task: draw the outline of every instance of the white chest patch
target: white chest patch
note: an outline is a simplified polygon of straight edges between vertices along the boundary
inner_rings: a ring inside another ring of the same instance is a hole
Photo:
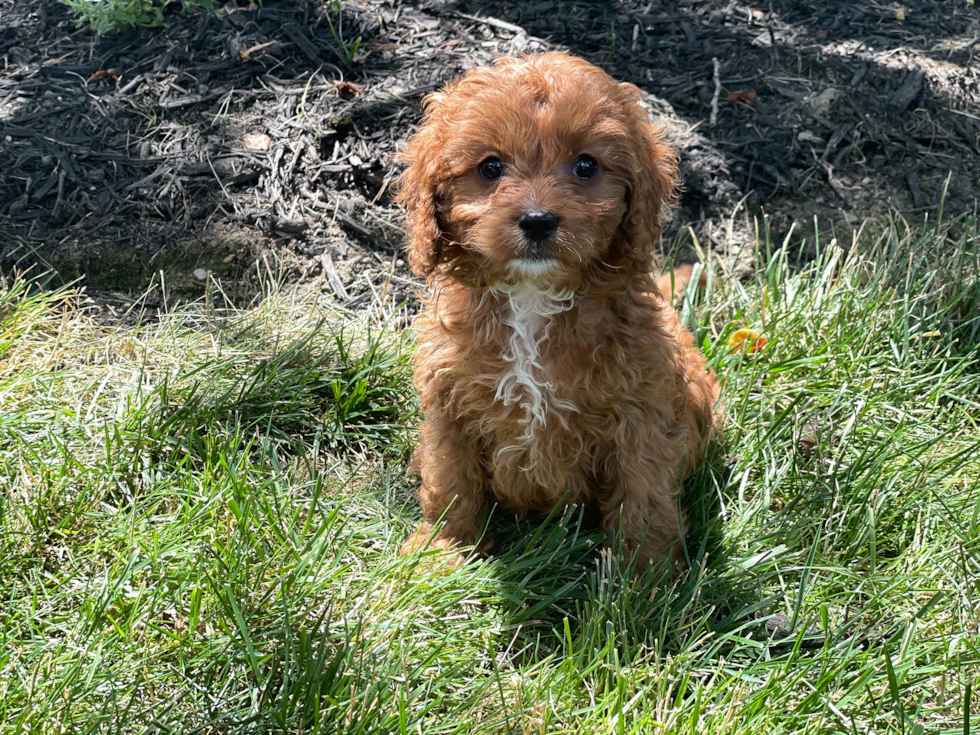
[[[532,284],[521,284],[513,286],[498,286],[493,289],[506,297],[504,323],[510,332],[507,352],[502,356],[508,367],[499,377],[495,398],[505,405],[519,405],[523,410],[523,416],[520,420],[525,428],[518,444],[499,448],[499,452],[519,449],[531,442],[536,432],[547,425],[549,411],[561,417],[561,411],[576,411],[574,404],[556,396],[553,384],[549,381],[546,367],[540,363],[541,345],[546,341],[552,317],[569,309],[573,304],[573,293],[567,290],[543,289]]]

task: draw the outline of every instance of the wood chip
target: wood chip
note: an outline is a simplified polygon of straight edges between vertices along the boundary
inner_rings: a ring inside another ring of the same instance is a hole
[[[336,270],[331,256],[327,251],[321,255],[321,265],[333,292],[342,303],[348,302],[350,298],[339,275]]]
[[[716,57],[712,59],[713,69],[714,91],[711,103],[709,123],[711,127],[717,126],[718,110],[718,105],[721,88],[720,75],[720,66],[719,61]]]
[[[917,166],[904,175],[913,199],[914,206],[918,209],[924,206],[924,199],[917,182],[917,175],[921,167]]]
[[[294,24],[288,24],[283,27],[283,30],[286,34],[300,49],[312,61],[319,65],[322,61],[319,50],[299,27]]]
[[[904,111],[921,92],[924,84],[925,69],[917,68],[909,72],[905,80],[888,103],[900,111]]]
[[[271,137],[265,134],[252,133],[244,135],[243,142],[246,148],[250,150],[264,151],[268,151],[271,145]]]
[[[309,226],[305,220],[301,219],[292,219],[278,218],[273,224],[273,230],[279,233],[288,234],[292,235],[301,233],[307,230]]]
[[[525,33],[522,27],[491,17],[483,17],[483,18],[462,13],[458,13],[459,17],[484,24],[514,33]]]
[[[846,125],[842,125],[835,130],[821,156],[820,161],[822,163],[826,163],[828,157],[836,148],[839,144],[849,133],[851,126]]]

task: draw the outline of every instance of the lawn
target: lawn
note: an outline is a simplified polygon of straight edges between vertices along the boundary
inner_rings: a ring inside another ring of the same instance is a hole
[[[409,379],[412,338],[402,307],[383,298],[356,316],[274,284],[248,309],[229,308],[215,283],[205,298],[141,326],[107,326],[83,295],[9,281],[0,299],[0,733],[693,733],[963,733],[980,731],[980,585],[980,248],[971,220],[911,229],[897,217],[870,226],[844,250],[825,235],[815,262],[797,262],[761,231],[758,267],[750,280],[738,280],[712,261],[706,291],[679,306],[724,385],[726,437],[687,487],[690,572],[676,583],[626,576],[575,512],[515,523],[501,512],[489,521],[498,544],[493,556],[447,572],[433,555],[404,559],[396,551],[418,516],[408,465],[419,415]],[[728,335],[745,325],[763,332],[768,344],[755,354],[728,354]]]

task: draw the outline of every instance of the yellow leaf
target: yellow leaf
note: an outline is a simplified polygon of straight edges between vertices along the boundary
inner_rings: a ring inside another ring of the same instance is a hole
[[[752,353],[759,351],[767,344],[766,338],[754,330],[746,328],[738,330],[731,334],[728,341],[729,354],[733,354],[745,351]]]

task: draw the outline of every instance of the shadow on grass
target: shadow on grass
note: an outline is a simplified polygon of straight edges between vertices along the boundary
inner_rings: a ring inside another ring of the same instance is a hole
[[[732,567],[724,541],[721,499],[730,469],[724,465],[723,447],[717,445],[711,455],[685,484],[683,503],[689,524],[684,545],[690,568],[673,582],[665,569],[650,568],[635,577],[625,570],[623,559],[606,546],[597,510],[580,506],[517,520],[498,508],[487,520],[484,532],[495,540],[494,551],[486,563],[498,585],[504,634],[499,641],[499,655],[528,664],[552,655],[574,656],[587,651],[606,650],[620,662],[637,661],[652,649],[682,651],[704,632],[725,633],[754,620],[754,612],[764,607],[752,578]]]

